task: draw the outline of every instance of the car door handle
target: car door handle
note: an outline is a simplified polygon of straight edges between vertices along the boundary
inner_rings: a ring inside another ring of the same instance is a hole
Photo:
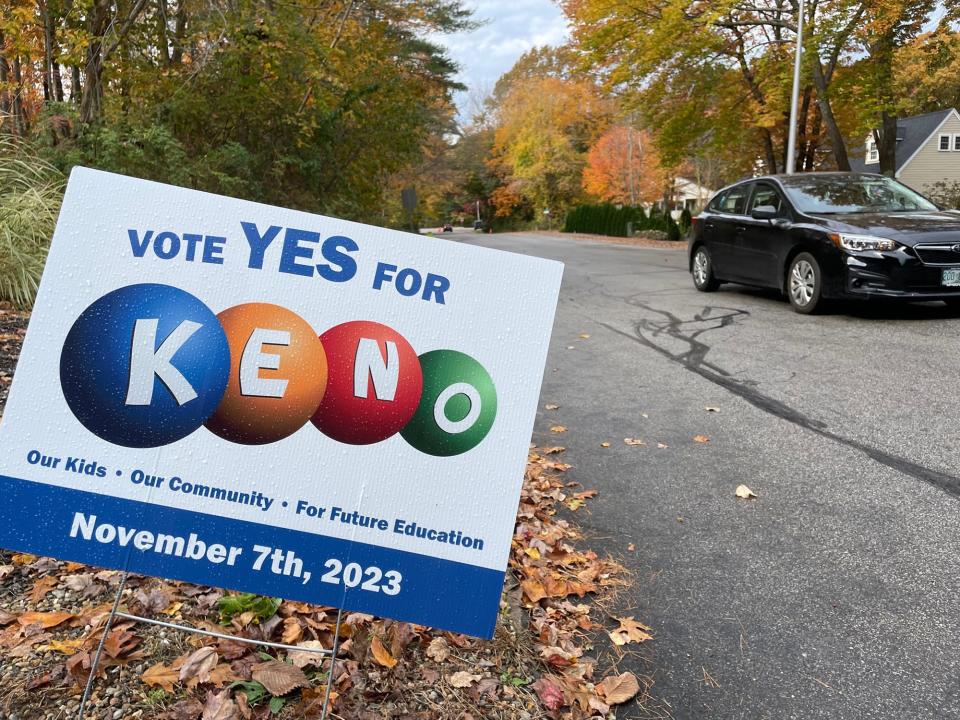
[[[715,223],[711,222],[707,222],[706,224],[705,222],[705,228],[708,229],[713,229],[716,227]]]

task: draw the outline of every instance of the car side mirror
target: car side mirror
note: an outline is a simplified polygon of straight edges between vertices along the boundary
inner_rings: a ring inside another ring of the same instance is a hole
[[[754,208],[751,212],[751,217],[760,220],[773,220],[779,217],[779,211],[772,205],[762,205]]]

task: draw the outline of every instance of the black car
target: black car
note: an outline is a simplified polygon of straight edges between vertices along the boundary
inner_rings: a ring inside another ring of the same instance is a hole
[[[823,306],[824,300],[842,298],[887,298],[909,300],[940,300],[960,306],[960,211],[941,211],[934,203],[902,184],[885,176],[859,173],[834,172],[768,176],[737,183],[718,192],[699,216],[694,218],[689,246],[689,268],[698,291],[715,291],[723,281],[772,288],[785,292],[797,313],[812,313]]]

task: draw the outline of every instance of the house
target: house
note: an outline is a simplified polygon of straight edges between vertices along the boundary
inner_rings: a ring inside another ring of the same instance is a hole
[[[899,119],[897,124],[896,179],[921,192],[937,182],[960,182],[960,114],[954,107],[913,117]],[[865,140],[863,157],[850,157],[851,169],[855,171],[879,173],[879,154],[872,133]]]
[[[676,221],[680,216],[684,208],[695,214],[704,207],[714,193],[714,191],[699,184],[692,180],[682,177],[676,177],[674,181],[669,204],[672,216]],[[665,209],[664,200],[654,203],[661,211]],[[647,205],[645,209],[649,210],[651,206]]]

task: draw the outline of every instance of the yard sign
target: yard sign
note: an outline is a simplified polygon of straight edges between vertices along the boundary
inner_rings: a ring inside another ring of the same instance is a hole
[[[399,232],[78,168],[71,177],[0,432],[0,489],[5,499],[0,546],[113,568],[329,605],[485,637],[492,636],[562,271],[560,263]]]

